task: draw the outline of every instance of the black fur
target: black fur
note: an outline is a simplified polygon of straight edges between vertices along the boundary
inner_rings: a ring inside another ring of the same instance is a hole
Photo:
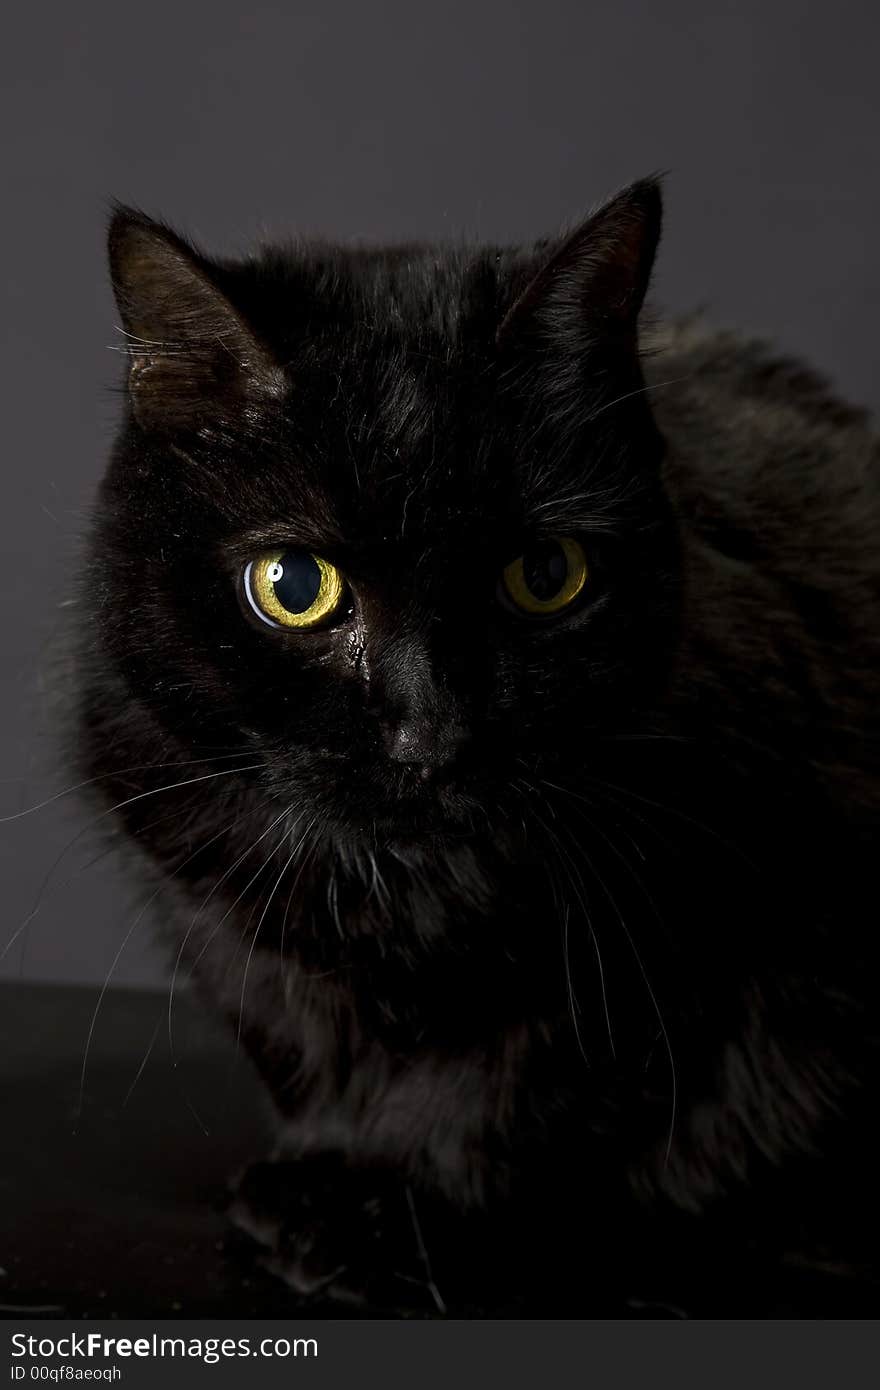
[[[660,229],[659,189],[648,180],[624,191],[564,240],[528,248],[292,244],[237,262],[212,262],[165,227],[120,209],[110,229],[111,268],[132,357],[126,418],[99,497],[87,570],[80,690],[82,764],[114,805],[155,880],[177,971],[229,1018],[267,1083],[280,1115],[279,1153],[241,1187],[235,1213],[295,1289],[326,1287],[396,1309],[412,1300],[483,1311],[596,1310],[613,1289],[637,1304],[644,1284],[691,1311],[775,1308],[785,1269],[873,1278],[863,1204],[871,1191],[877,1050],[875,918],[878,446],[865,421],[806,370],[692,323],[635,329]],[[341,625],[303,634],[266,629],[240,602],[240,570],[258,549],[287,542],[317,551],[348,576],[355,604]],[[497,602],[497,576],[533,536],[579,536],[592,567],[587,601],[553,621],[519,619]]]

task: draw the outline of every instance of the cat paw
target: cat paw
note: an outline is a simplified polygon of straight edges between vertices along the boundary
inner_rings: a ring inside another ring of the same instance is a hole
[[[415,1212],[413,1195],[402,1178],[380,1171],[355,1169],[333,1159],[307,1159],[293,1162],[259,1162],[246,1170],[233,1195],[228,1214],[233,1226],[247,1238],[261,1267],[285,1282],[300,1298],[335,1302],[381,1311],[428,1316],[446,1312],[433,1280]]]

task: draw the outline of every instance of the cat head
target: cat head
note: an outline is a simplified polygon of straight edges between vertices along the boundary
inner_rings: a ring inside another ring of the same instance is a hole
[[[111,221],[109,262],[129,356],[126,416],[102,490],[91,579],[102,649],[140,707],[192,757],[229,746],[252,751],[270,765],[262,776],[334,832],[392,840],[466,831],[504,811],[517,778],[536,766],[576,773],[605,733],[637,721],[664,675],[675,540],[658,481],[662,445],[643,389],[636,327],[659,236],[660,196],[654,180],[626,188],[561,241],[524,248],[412,245],[373,249],[315,243],[270,249],[241,261],[212,261],[167,227],[122,208]]]

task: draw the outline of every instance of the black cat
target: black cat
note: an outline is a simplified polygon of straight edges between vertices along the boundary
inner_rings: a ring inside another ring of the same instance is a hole
[[[861,412],[842,404],[806,369],[691,323],[636,329],[659,235],[660,193],[650,179],[624,190],[563,240],[526,247],[406,245],[371,249],[312,243],[267,249],[244,261],[211,261],[167,228],[123,208],[112,219],[109,259],[130,353],[127,414],[98,501],[87,570],[79,690],[81,756],[156,879],[177,981],[191,976],[210,1005],[226,1014],[268,1085],[280,1116],[278,1153],[243,1179],[232,1213],[294,1290],[382,1310],[519,1315],[667,1308],[688,1313],[854,1310],[878,1306],[869,1207],[876,1180],[877,966],[873,847],[877,809],[878,445]]]

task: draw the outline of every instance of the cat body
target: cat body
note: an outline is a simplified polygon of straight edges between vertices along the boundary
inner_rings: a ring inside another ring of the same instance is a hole
[[[561,241],[524,248],[273,248],[245,262],[211,262],[167,229],[123,210],[111,227],[111,266],[131,354],[128,413],[100,494],[87,569],[79,703],[82,764],[122,819],[156,894],[175,969],[230,1021],[271,1091],[279,1119],[278,1152],[244,1180],[234,1212],[291,1286],[396,1302],[417,1287],[440,1306],[435,1269],[487,1311],[536,1307],[535,1282],[596,1307],[595,1277],[583,1265],[584,1232],[611,1270],[614,1247],[668,1249],[668,1227],[700,1243],[722,1262],[763,1239],[774,1255],[861,1266],[859,1216],[841,1210],[841,1172],[851,1195],[871,1184],[870,1106],[877,1077],[876,957],[870,884],[878,795],[876,724],[878,446],[862,414],[839,403],[811,373],[692,322],[636,329],[659,232],[659,192],[650,181],[630,187]],[[295,628],[252,576],[317,571],[340,581],[329,620]]]

